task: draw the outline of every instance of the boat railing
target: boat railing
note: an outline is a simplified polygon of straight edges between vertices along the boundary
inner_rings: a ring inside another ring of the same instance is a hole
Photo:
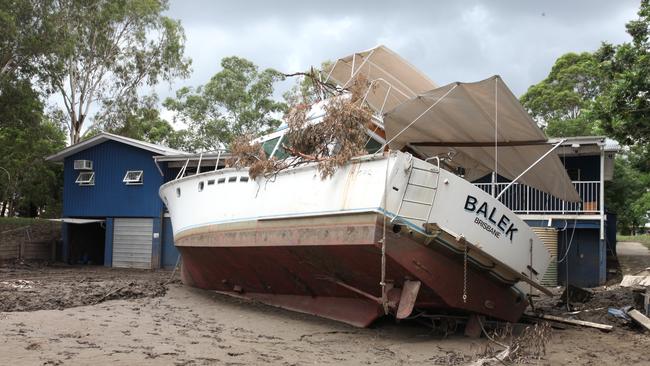
[[[501,202],[514,212],[518,214],[541,214],[545,213],[568,214],[596,214],[600,213],[601,204],[600,199],[600,181],[572,181],[573,184],[581,199],[581,202],[571,202],[565,201],[527,185],[518,183],[513,184],[510,188],[499,197],[499,201]],[[506,182],[504,183],[474,183],[477,187],[490,194],[497,196],[510,184]]]

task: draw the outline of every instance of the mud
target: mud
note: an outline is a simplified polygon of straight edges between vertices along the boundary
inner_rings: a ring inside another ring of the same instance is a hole
[[[170,278],[170,271],[146,271],[111,269],[102,267],[84,266],[51,266],[46,263],[29,262],[14,262],[0,267],[0,312],[29,311],[55,309],[59,310],[72,307],[97,304],[109,300],[164,296],[166,292],[165,282]]]
[[[471,363],[488,347],[498,348],[485,338],[476,339],[466,338],[460,333],[443,336],[419,324],[382,319],[370,328],[362,329],[308,315],[291,312],[180,285],[175,281],[165,285],[171,273],[167,271],[116,270],[99,267],[31,267],[1,268],[0,282],[8,282],[0,297],[12,296],[21,301],[3,300],[3,306],[15,310],[0,313],[0,365],[206,365],[407,365],[465,365]],[[569,326],[566,330],[553,330],[546,353],[541,359],[529,360],[532,365],[597,365],[606,364],[629,365],[650,365],[650,336],[620,327],[609,333]]]

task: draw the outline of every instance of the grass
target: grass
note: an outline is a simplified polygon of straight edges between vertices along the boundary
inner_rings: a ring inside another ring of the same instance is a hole
[[[643,235],[629,236],[617,235],[617,242],[624,241],[639,242],[646,246],[646,247],[650,248],[650,234],[641,234]]]
[[[0,224],[5,225],[29,225],[34,224],[40,221],[41,220],[33,218],[11,217],[0,217]]]

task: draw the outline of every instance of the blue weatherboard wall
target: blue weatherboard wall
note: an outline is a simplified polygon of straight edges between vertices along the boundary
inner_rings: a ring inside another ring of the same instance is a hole
[[[112,267],[112,258],[113,242],[113,238],[114,218],[106,218],[105,225],[105,244],[104,265],[107,267]]]
[[[174,245],[172,226],[170,218],[165,217],[163,221],[162,244],[162,266],[166,268],[171,268],[175,266],[179,256],[180,255],[177,248]]]
[[[163,207],[162,201],[158,198],[158,189],[163,182],[163,178],[157,168],[152,157],[154,153],[131,146],[113,141],[108,141],[79,152],[66,158],[64,162],[64,189],[63,216],[68,217],[159,217]],[[75,181],[80,171],[73,169],[74,160],[81,159],[93,161],[93,170],[95,174],[95,186],[79,186]],[[122,181],[127,170],[143,170],[143,185],[126,185]]]
[[[563,257],[570,242],[569,252],[565,261],[568,261],[569,273],[569,283],[576,286],[585,287],[595,287],[605,283],[606,267],[606,254],[604,241],[599,240],[600,230],[600,220],[574,220],[554,219],[551,226],[558,229],[558,256]],[[564,285],[566,281],[566,262],[558,263],[558,283]],[[525,220],[530,227],[548,227],[548,220]]]

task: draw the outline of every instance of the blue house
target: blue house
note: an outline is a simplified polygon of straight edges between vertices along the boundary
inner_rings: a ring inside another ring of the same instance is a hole
[[[599,136],[567,138],[558,149],[558,154],[568,174],[581,198],[581,202],[566,202],[526,185],[516,183],[500,197],[500,201],[516,213],[547,241],[555,255],[555,261],[552,266],[556,271],[551,278],[545,279],[548,286],[568,283],[584,287],[594,287],[604,284],[606,280],[608,257],[615,257],[616,227],[615,215],[606,211],[604,193],[605,184],[613,178],[614,158],[620,146],[615,141]],[[473,182],[487,192],[499,194],[509,183],[500,176],[496,183],[492,183],[489,175]]]
[[[185,156],[184,152],[108,133],[103,133],[64,149],[46,160],[64,163],[63,209],[61,217],[63,238],[62,259],[68,263],[102,264],[106,266],[130,268],[157,268],[165,266],[174,266],[179,254],[174,246],[170,219],[166,217],[164,205],[158,196],[158,189],[173,174],[167,166],[156,162],[155,157],[168,156]]]

